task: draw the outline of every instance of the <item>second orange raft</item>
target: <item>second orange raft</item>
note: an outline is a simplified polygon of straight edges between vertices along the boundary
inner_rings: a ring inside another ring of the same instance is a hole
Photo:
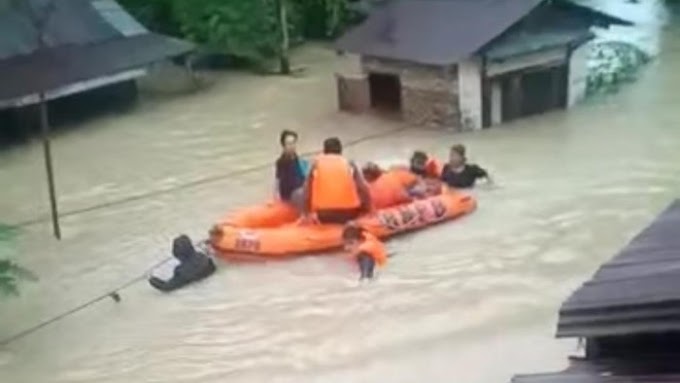
[[[282,202],[274,202],[269,204],[246,209],[231,216],[218,224],[211,240],[213,248],[224,258],[233,258],[233,254],[252,254],[275,258],[319,252],[338,248],[342,246],[341,235],[344,226],[331,224],[296,224],[298,214],[292,207]],[[362,227],[378,237],[383,238],[418,229],[468,214],[476,208],[476,200],[471,196],[452,190],[439,195],[381,210],[363,216],[356,221]]]

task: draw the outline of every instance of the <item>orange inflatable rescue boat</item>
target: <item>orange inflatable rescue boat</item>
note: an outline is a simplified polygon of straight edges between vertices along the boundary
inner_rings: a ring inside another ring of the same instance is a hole
[[[335,249],[342,246],[342,225],[328,224],[297,224],[298,215],[294,208],[283,202],[273,202],[269,204],[248,208],[229,216],[216,225],[211,235],[211,245],[221,257],[228,259],[238,259],[240,255],[258,255],[270,258],[282,258],[288,256],[301,255]],[[363,216],[355,222],[377,237],[383,238],[418,229],[468,214],[476,208],[476,202],[473,197],[453,190],[445,190],[442,194],[381,210]]]

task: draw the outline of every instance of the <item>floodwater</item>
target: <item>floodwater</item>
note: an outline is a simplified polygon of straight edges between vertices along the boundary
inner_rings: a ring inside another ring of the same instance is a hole
[[[680,193],[680,117],[677,94],[680,84],[680,28],[668,27],[658,38],[660,54],[637,83],[570,111],[547,114],[477,133],[455,134],[446,131],[417,129],[372,117],[336,113],[333,72],[345,64],[326,49],[313,45],[299,51],[295,61],[308,69],[300,78],[261,77],[234,73],[219,76],[212,88],[183,97],[145,97],[134,113],[100,118],[56,135],[53,145],[64,238],[60,243],[51,238],[45,187],[40,144],[36,143],[0,152],[0,221],[7,224],[23,223],[15,242],[18,262],[39,274],[39,282],[22,284],[21,296],[0,302],[0,338],[5,338],[128,282],[167,256],[172,237],[183,232],[199,239],[224,212],[269,198],[278,131],[287,127],[300,131],[303,150],[315,150],[326,135],[337,135],[351,143],[346,152],[356,160],[396,160],[418,147],[443,157],[452,142],[466,143],[473,159],[492,171],[499,187],[476,189],[480,209],[467,218],[388,242],[395,256],[374,283],[358,286],[354,269],[339,257],[313,257],[282,263],[222,265],[215,277],[167,296],[157,293],[142,281],[122,290],[122,303],[104,300],[0,349],[0,382],[415,382],[506,382],[513,373],[557,370],[565,366],[567,355],[579,352],[576,342],[553,340],[557,309],[562,299]],[[640,2],[642,8],[655,13],[649,2]]]

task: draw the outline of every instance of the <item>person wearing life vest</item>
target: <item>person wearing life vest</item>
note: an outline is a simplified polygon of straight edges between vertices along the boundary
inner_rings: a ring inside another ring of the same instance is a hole
[[[375,163],[368,162],[362,170],[363,175],[368,184],[372,205],[374,209],[381,209],[394,206],[400,204],[411,202],[414,198],[424,198],[437,193],[433,193],[428,190],[427,185],[417,176],[404,167],[394,167],[386,171],[382,169]]]
[[[356,165],[342,156],[342,143],[337,137],[325,139],[323,146],[323,153],[315,158],[306,182],[304,190],[305,204],[303,211],[303,219],[307,221],[315,219],[320,223],[328,223],[343,224],[357,217],[370,209],[370,194],[362,175],[357,169]]]
[[[387,252],[383,243],[371,234],[355,224],[351,223],[346,226],[343,231],[342,237],[345,249],[353,260],[357,263],[360,273],[360,280],[369,279],[373,278],[376,265],[380,267],[384,266],[387,262]]]
[[[433,179],[439,179],[441,175],[442,166],[438,160],[432,156],[428,156],[425,152],[421,151],[415,151],[412,156],[410,160],[410,170],[415,174],[424,178]]]

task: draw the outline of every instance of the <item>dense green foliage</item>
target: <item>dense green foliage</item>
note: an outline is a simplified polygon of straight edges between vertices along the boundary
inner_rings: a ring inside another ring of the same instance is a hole
[[[9,256],[12,249],[10,245],[15,233],[14,230],[9,227],[0,224],[0,259],[0,273],[0,296],[15,295],[18,293],[18,280],[23,279],[33,280],[35,277],[31,272],[17,265],[8,259],[3,259]]]
[[[150,29],[159,32],[185,38],[197,43],[206,51],[225,54],[256,62],[274,58],[284,55],[287,46],[282,28],[287,28],[287,37],[291,44],[297,44],[308,38],[331,38],[337,36],[347,24],[356,18],[349,9],[350,0],[158,0],[121,0],[122,5]],[[285,7],[285,20],[280,24],[278,4]]]

